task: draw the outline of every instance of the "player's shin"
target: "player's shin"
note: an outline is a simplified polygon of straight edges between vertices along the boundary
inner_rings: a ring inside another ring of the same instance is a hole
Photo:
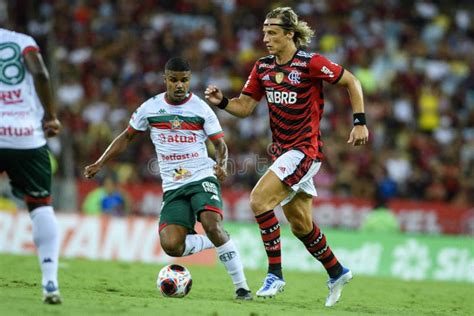
[[[236,289],[244,289],[249,290],[248,284],[247,284],[244,272],[243,266],[240,255],[232,240],[230,238],[226,243],[216,248],[219,259],[224,265],[227,271],[231,278]]]
[[[272,273],[280,278],[283,278],[282,272],[281,259],[280,227],[279,221],[275,215],[273,209],[269,211],[264,213],[256,216],[262,238],[267,255],[269,264],[268,273]]]
[[[52,282],[55,288],[58,288],[57,271],[58,273],[59,241],[58,225],[52,206],[42,206],[33,210],[30,214],[32,221],[32,227],[33,239],[37,249],[39,261],[42,273],[42,285],[45,287]]]
[[[182,256],[186,256],[194,254],[204,250],[214,248],[213,244],[206,235],[196,234],[189,234],[186,236],[185,243],[185,249],[182,255]]]
[[[327,272],[331,278],[336,278],[342,273],[343,269],[342,265],[339,262],[329,246],[326,241],[326,237],[315,223],[313,223],[313,228],[311,232],[305,236],[301,237],[298,237],[304,244],[309,253],[319,261],[322,263]]]

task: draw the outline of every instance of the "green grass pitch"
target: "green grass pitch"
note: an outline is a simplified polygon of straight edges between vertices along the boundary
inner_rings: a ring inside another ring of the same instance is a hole
[[[182,299],[162,297],[157,290],[155,284],[157,274],[162,265],[69,259],[62,259],[60,265],[60,286],[64,304],[56,306],[45,305],[41,302],[40,275],[36,257],[1,254],[0,259],[0,315],[180,315],[272,315],[456,315],[474,315],[474,285],[466,283],[432,282],[409,282],[355,275],[353,280],[347,285],[339,302],[332,308],[323,307],[327,291],[325,284],[326,275],[313,273],[285,272],[287,284],[284,292],[274,299],[255,299],[251,301],[241,302],[233,300],[234,292],[230,279],[222,266],[211,267],[187,266],[193,275],[193,287],[189,295]],[[266,272],[247,270],[246,274],[253,293],[257,290]]]

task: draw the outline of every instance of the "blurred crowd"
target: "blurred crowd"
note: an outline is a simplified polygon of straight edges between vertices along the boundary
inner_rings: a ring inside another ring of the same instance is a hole
[[[189,59],[193,73],[191,90],[201,97],[207,84],[216,84],[230,97],[238,95],[256,59],[267,54],[263,45],[261,29],[265,14],[275,6],[289,5],[317,32],[308,50],[319,52],[351,71],[362,81],[371,140],[368,146],[355,148],[346,144],[351,127],[352,113],[347,92],[343,88],[326,85],[325,92],[326,103],[322,129],[325,158],[322,169],[315,178],[319,196],[348,196],[372,199],[376,193],[387,199],[396,197],[474,205],[474,3],[467,1],[405,1],[331,0],[277,1],[251,0],[145,0],[139,1],[117,0],[76,0],[10,1],[0,0],[0,6],[7,6],[11,16],[0,15],[12,27],[32,35],[40,45],[53,75],[60,117],[68,136],[50,143],[60,161],[73,159],[73,164],[60,163],[57,175],[81,177],[83,167],[96,159],[112,139],[126,127],[131,113],[144,101],[165,89],[162,77],[163,66],[170,57],[181,56]],[[217,112],[224,129],[231,159],[231,174],[224,185],[233,188],[251,188],[270,163],[267,149],[271,140],[266,103],[264,99],[251,117],[242,120],[234,118],[222,111]],[[142,137],[112,166],[120,182],[159,182],[153,163],[154,149],[148,137]]]

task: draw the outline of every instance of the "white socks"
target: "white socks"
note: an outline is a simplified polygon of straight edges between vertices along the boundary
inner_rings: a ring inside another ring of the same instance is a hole
[[[39,261],[42,273],[42,285],[45,286],[49,281],[53,282],[56,288],[58,288],[57,272],[58,270],[59,242],[59,237],[57,221],[52,206],[42,206],[33,210],[30,215],[32,222],[33,239],[37,249]]]
[[[199,252],[203,250],[210,249],[215,247],[213,244],[206,235],[196,234],[189,234],[186,236],[185,245],[185,249],[182,255],[182,256],[186,256],[194,254]]]
[[[216,248],[219,259],[224,265],[228,273],[231,277],[234,285],[236,289],[243,288],[249,290],[244,273],[243,265],[238,251],[231,239],[229,241],[222,245]]]

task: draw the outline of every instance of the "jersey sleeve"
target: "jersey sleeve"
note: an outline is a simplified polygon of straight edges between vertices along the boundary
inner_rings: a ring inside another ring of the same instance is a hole
[[[144,132],[149,128],[149,124],[145,114],[144,104],[142,104],[132,115],[129,122],[128,131],[134,133],[140,132]]]
[[[20,42],[22,53],[22,55],[24,55],[29,52],[32,51],[38,51],[40,50],[39,47],[34,39],[30,36],[23,35]]]
[[[207,104],[204,104],[206,108],[205,117],[204,127],[204,131],[210,140],[215,140],[224,137],[224,134],[221,127],[217,117],[216,115]]]
[[[260,101],[264,93],[264,89],[258,77],[257,70],[257,64],[256,62],[246,82],[242,91],[242,93],[251,97],[256,101]]]
[[[331,61],[325,57],[321,55],[316,54],[311,58],[310,63],[310,75],[312,78],[316,78],[324,80],[332,84],[336,84],[342,76],[344,72],[344,68],[338,64]]]

